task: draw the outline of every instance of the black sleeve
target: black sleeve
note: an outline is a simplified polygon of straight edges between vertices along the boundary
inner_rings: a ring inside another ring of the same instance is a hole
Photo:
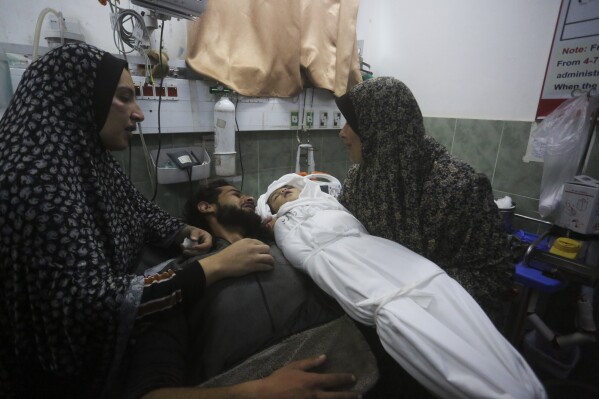
[[[117,397],[123,399],[136,399],[153,390],[161,388],[184,386],[188,367],[189,330],[187,321],[182,307],[177,307],[168,313],[168,316],[156,322],[144,324],[138,333],[131,339],[124,362],[121,367],[123,379]]]
[[[177,268],[169,268],[165,271],[145,278],[144,283],[144,288],[140,304],[138,309],[137,322],[157,320],[167,317],[169,312],[178,307],[182,303],[184,307],[189,307],[204,295],[206,283],[206,277],[200,263],[196,260],[191,260]]]
[[[177,259],[166,265],[161,272],[147,277],[138,313],[135,330],[130,341],[121,369],[119,385],[115,397],[126,399],[136,399],[155,389],[186,386],[189,364],[189,322],[187,316],[187,309],[201,302],[206,286],[205,274],[197,257],[184,260]]]

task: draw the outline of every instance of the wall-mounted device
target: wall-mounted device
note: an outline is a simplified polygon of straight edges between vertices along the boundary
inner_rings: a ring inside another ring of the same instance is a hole
[[[193,20],[204,12],[206,6],[207,0],[131,0],[131,3],[151,10],[155,10],[157,13],[165,15],[169,17],[182,18]]]
[[[159,152],[158,150],[151,150],[150,154],[153,165],[156,168],[158,184],[184,183],[185,182],[201,180],[209,177],[211,160],[204,147],[198,146],[193,146],[186,148],[177,148],[163,149]]]
[[[167,151],[167,154],[179,169],[186,169],[196,165],[200,164],[200,162],[195,154],[190,150]]]
[[[65,19],[61,22],[55,17],[49,19],[49,28],[45,33],[45,38],[48,44],[48,47],[53,48],[58,46],[62,43],[85,42],[85,38],[81,31],[80,23],[76,20]]]

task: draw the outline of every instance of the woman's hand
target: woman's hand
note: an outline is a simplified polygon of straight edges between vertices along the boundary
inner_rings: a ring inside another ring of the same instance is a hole
[[[249,386],[253,385],[259,397],[263,399],[301,399],[305,398],[352,399],[356,399],[362,397],[357,393],[342,390],[347,388],[355,383],[355,378],[352,374],[346,373],[333,373],[323,374],[308,371],[326,362],[326,355],[319,356],[292,362],[276,371],[268,377],[261,380],[247,382]]]
[[[184,254],[188,256],[195,256],[206,252],[211,249],[213,244],[212,237],[209,233],[203,230],[193,226],[188,226],[184,230],[185,234],[184,239],[180,246]]]
[[[274,259],[270,253],[270,247],[257,239],[244,238],[234,243],[217,253],[200,260],[199,262],[203,268],[206,278],[206,284],[209,285],[223,278],[230,277],[238,277],[254,272],[271,270],[274,265]]]
[[[255,399],[361,399],[361,394],[345,390],[355,383],[355,377],[348,373],[318,373],[308,371],[326,362],[326,357],[323,355],[292,362],[276,371],[269,376],[259,380],[254,380],[235,385],[211,388],[164,388],[155,390],[144,395],[142,399]]]

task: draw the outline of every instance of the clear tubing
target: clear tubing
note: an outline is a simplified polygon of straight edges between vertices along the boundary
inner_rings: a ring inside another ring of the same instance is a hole
[[[41,11],[38,17],[36,25],[35,30],[33,45],[32,61],[35,61],[38,57],[39,44],[41,27],[44,19],[47,14],[51,13],[55,14],[58,19],[59,27],[61,38],[61,44],[64,44],[64,23],[62,13],[55,10],[51,8],[46,8]]]

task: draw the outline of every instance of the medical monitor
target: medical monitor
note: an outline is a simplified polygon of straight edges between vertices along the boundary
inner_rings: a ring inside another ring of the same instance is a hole
[[[194,19],[204,12],[207,0],[131,0],[131,3],[152,10],[154,10],[158,13],[177,18]]]

